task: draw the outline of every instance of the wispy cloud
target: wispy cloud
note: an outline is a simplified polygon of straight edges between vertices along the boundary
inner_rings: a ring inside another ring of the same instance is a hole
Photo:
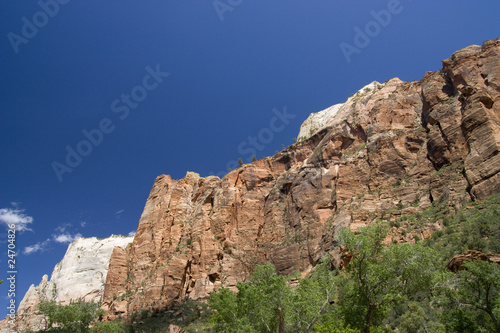
[[[68,244],[74,242],[78,238],[82,236],[80,233],[72,234],[68,232],[68,228],[69,228],[73,225],[69,223],[66,223],[59,226],[54,230],[56,233],[52,235],[52,238],[49,238],[42,242],[39,242],[35,244],[28,246],[24,248],[22,253],[25,255],[30,255],[38,252],[42,252],[46,251],[51,243],[53,242],[61,244]]]
[[[48,239],[43,242],[39,242],[30,246],[25,247],[23,251],[23,254],[28,255],[38,252],[44,252],[47,248],[50,243],[50,239]]]
[[[61,233],[63,234],[55,235],[53,236],[53,240],[58,243],[62,243],[67,244],[71,243],[78,238],[82,236],[80,233],[78,233],[74,235],[72,235],[68,233]]]
[[[135,236],[136,232],[137,231],[130,231],[128,234],[128,236]]]
[[[61,225],[56,228],[55,231],[59,233],[65,233],[68,228],[72,226],[72,224],[70,223],[65,223]]]
[[[26,231],[33,231],[28,226],[33,222],[34,218],[25,214],[23,209],[19,209],[14,205],[17,208],[4,208],[0,209],[0,222],[7,226],[12,224],[16,224],[16,230],[21,232]]]
[[[81,221],[80,224],[81,227],[84,227],[88,224],[84,221]]]

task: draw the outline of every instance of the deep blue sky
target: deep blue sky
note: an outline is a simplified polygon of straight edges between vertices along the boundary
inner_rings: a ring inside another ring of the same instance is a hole
[[[500,2],[491,0],[469,1],[422,1],[398,0],[375,1],[232,0],[237,6],[216,10],[212,0],[202,1],[60,0],[59,12],[44,16],[37,1],[4,0],[0,4],[0,155],[0,229],[0,280],[7,277],[7,221],[19,221],[26,230],[17,232],[17,281],[18,303],[31,283],[38,284],[43,274],[50,274],[55,264],[62,259],[68,243],[76,235],[104,237],[134,231],[155,177],[163,173],[181,179],[188,170],[205,175],[227,171],[230,161],[251,159],[251,154],[239,152],[237,147],[250,148],[249,136],[256,136],[270,125],[274,109],[294,115],[280,132],[276,130],[256,154],[258,158],[273,154],[297,136],[300,124],[309,114],[343,101],[352,93],[374,80],[381,82],[395,76],[408,81],[421,79],[426,71],[440,70],[441,62],[456,50],[500,35]],[[102,124],[105,130],[113,129],[71,172],[62,174],[62,183],[53,170],[53,161],[64,165],[68,147],[85,149],[83,130],[91,131]],[[367,23],[373,36],[368,45],[361,45],[348,62],[341,49],[341,42],[355,46],[355,26],[364,31]],[[378,31],[371,13],[389,8],[394,12]],[[143,101],[129,108],[120,98],[132,92]],[[148,78],[148,65],[151,71],[169,72],[168,77]],[[0,302],[6,302],[7,286],[6,282],[0,286]],[[29,28],[35,18],[39,26],[36,36]],[[144,90],[143,80],[151,90]]]

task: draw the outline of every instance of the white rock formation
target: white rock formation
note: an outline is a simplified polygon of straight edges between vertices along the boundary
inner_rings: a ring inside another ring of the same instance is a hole
[[[314,113],[310,114],[308,118],[302,123],[298,136],[298,140],[305,140],[311,136],[324,126],[325,123],[337,113],[344,104],[345,103],[339,103],[328,108],[324,110]]]
[[[29,328],[33,330],[38,330],[44,328],[45,322],[44,317],[36,314],[40,302],[54,300],[63,305],[69,304],[71,300],[100,301],[103,295],[110,257],[114,247],[118,246],[124,248],[133,241],[133,236],[128,237],[117,235],[113,235],[107,238],[99,239],[95,237],[89,238],[79,238],[69,245],[64,257],[55,267],[49,281],[47,275],[43,276],[39,286],[31,285],[20,304],[17,313],[17,330],[23,330]],[[9,332],[7,323],[5,318],[0,324],[0,332]]]
[[[330,120],[336,115],[342,111],[345,111],[346,107],[350,105],[353,99],[354,99],[367,94],[372,91],[383,86],[379,83],[376,80],[367,85],[362,88],[352,96],[344,103],[336,104],[324,110],[314,113],[310,114],[308,118],[301,125],[299,133],[297,137],[299,141],[304,140],[312,136],[317,132],[325,127],[329,126]]]

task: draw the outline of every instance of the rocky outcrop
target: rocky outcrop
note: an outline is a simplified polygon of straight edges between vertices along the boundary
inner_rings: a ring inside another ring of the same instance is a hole
[[[45,320],[43,316],[37,315],[39,304],[43,301],[50,301],[54,300],[60,304],[67,305],[70,301],[82,299],[86,301],[101,301],[109,265],[109,260],[113,249],[123,249],[132,242],[133,237],[113,236],[104,239],[90,238],[79,238],[69,245],[64,258],[55,267],[49,280],[45,274],[38,286],[31,285],[20,304],[16,314],[17,327],[13,328],[5,320],[1,322],[1,326],[7,333],[11,328],[20,331],[26,329],[38,330],[45,327]]]
[[[456,255],[447,263],[446,268],[451,271],[455,273],[461,270],[465,270],[466,269],[463,265],[468,262],[481,260],[490,262],[500,264],[500,255],[496,254],[492,254],[488,255],[485,254],[480,251],[474,250],[469,250],[461,254]]]
[[[169,333],[185,333],[188,331],[186,331],[180,327],[175,325],[170,325],[167,331]]]
[[[350,100],[355,97],[368,92],[381,86],[379,82],[374,81],[362,88],[348,99],[346,103],[341,103],[331,106],[324,110],[311,114],[302,124],[300,128],[298,136],[297,135],[298,140],[305,140],[309,138],[321,129],[325,128],[330,120],[334,118],[337,113],[345,106],[350,105]]]
[[[404,82],[396,78],[381,84],[374,82],[344,102],[308,119],[301,129],[298,142],[276,155],[243,166],[220,178],[212,176],[204,178],[190,172],[180,181],[165,175],[157,177],[148,198],[132,245],[124,250],[117,249],[112,255],[104,293],[104,309],[109,310],[109,319],[145,308],[161,308],[185,297],[196,299],[207,297],[210,292],[221,287],[235,288],[236,282],[246,280],[255,266],[264,262],[272,262],[281,275],[310,269],[328,252],[340,264],[340,252],[335,241],[335,232],[342,226],[356,229],[382,217],[390,219],[415,214],[437,203],[456,210],[471,199],[480,199],[500,191],[500,40],[496,39],[458,51],[444,62],[441,72],[428,72],[420,82]],[[428,225],[425,230],[404,237],[393,235],[395,241],[411,241],[416,237],[430,237],[434,227]]]

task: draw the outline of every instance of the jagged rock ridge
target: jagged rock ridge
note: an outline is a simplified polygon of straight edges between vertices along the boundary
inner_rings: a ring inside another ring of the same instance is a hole
[[[55,266],[50,279],[45,274],[38,286],[31,285],[20,304],[16,313],[17,319],[17,332],[26,329],[38,330],[44,328],[45,320],[43,316],[37,315],[39,304],[43,301],[49,301],[54,300],[63,305],[69,304],[70,301],[81,299],[88,301],[101,302],[110,258],[113,248],[117,247],[122,249],[132,242],[133,237],[115,235],[101,240],[95,237],[87,238],[79,238],[70,244],[62,260]],[[13,328],[4,319],[1,324],[2,331],[11,332]]]
[[[419,82],[404,82],[396,78],[382,84],[375,82],[343,103],[306,121],[299,135],[299,142],[275,155],[243,166],[229,173],[221,179],[213,176],[202,178],[190,171],[181,181],[162,174],[156,179],[142,214],[134,241],[129,248],[115,248],[112,253],[104,294],[104,308],[109,310],[109,319],[145,308],[161,308],[187,296],[193,299],[208,297],[208,293],[220,287],[234,288],[237,282],[246,279],[257,264],[272,261],[280,273],[286,274],[311,268],[326,254],[330,253],[338,264],[340,252],[335,242],[335,233],[341,225],[355,229],[383,216],[395,217],[415,214],[438,202],[457,209],[470,199],[480,199],[500,191],[500,40],[496,39],[479,46],[474,45],[458,51],[444,62],[441,72],[428,72]],[[394,236],[393,241],[412,241],[414,236],[429,237],[433,230],[430,226],[418,235]]]
[[[298,140],[304,140],[309,138],[321,129],[325,128],[330,119],[334,118],[337,113],[346,105],[349,105],[350,100],[354,97],[358,97],[361,93],[362,94],[369,92],[373,89],[379,88],[382,85],[378,82],[373,80],[373,82],[365,86],[357,92],[350,97],[345,103],[340,103],[329,107],[324,110],[311,114],[302,124],[300,128],[298,136],[297,135]]]

